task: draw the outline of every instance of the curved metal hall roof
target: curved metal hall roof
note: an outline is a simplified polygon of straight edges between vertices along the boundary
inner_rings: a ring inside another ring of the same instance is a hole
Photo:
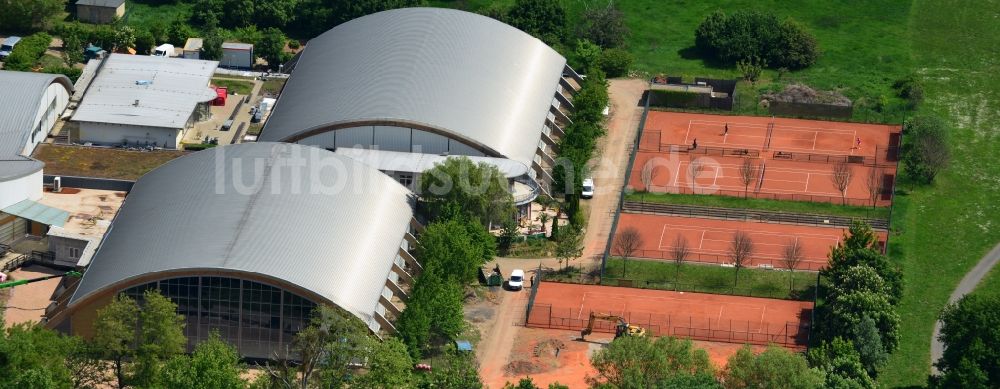
[[[368,15],[340,25],[310,41],[282,92],[261,136],[264,141],[295,141],[330,128],[348,127],[353,123],[409,126],[430,129],[470,143],[493,153],[531,166],[545,119],[551,105],[566,61],[562,56],[534,37],[494,19],[463,11],[433,8],[404,8]]]
[[[410,192],[391,178],[352,159],[313,147],[280,143],[253,143],[213,148],[168,162],[137,180],[69,303],[75,306],[104,291],[117,291],[132,284],[135,280],[157,274],[227,271],[263,277],[301,287],[356,315],[369,325],[412,216]]]
[[[41,162],[21,155],[33,129],[40,102],[50,84],[60,83],[72,94],[73,86],[69,79],[64,75],[0,70],[0,181],[19,178],[38,171],[45,165]]]

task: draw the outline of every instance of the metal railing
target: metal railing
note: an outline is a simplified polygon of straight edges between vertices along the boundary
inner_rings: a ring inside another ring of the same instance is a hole
[[[847,197],[793,193],[778,193],[720,189],[712,188],[693,188],[682,186],[665,187],[660,193],[690,194],[699,195],[714,195],[732,197],[790,201],[798,201],[824,203],[828,203],[838,205],[847,205],[861,207],[872,207],[872,200],[868,198]],[[876,206],[881,207],[887,207],[889,202],[880,197],[876,202]]]

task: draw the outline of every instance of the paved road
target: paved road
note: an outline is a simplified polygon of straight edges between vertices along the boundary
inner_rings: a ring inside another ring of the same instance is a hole
[[[973,291],[981,281],[1000,260],[1000,244],[998,244],[978,262],[975,267],[966,274],[949,297],[949,304],[957,301],[967,294]],[[944,345],[938,339],[940,333],[941,321],[936,321],[931,341],[931,354],[932,374],[937,375],[939,372],[933,364],[943,355]]]

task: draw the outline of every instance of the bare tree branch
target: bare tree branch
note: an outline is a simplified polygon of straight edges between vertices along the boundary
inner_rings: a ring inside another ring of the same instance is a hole
[[[652,159],[646,162],[643,167],[641,174],[641,179],[644,186],[643,191],[650,192],[653,183],[658,173],[656,166]]]
[[[870,170],[865,183],[868,190],[869,198],[872,203],[872,207],[875,208],[878,200],[881,196],[884,190],[884,169],[873,167]]]
[[[672,256],[675,263],[675,284],[679,277],[679,271],[681,266],[690,254],[690,250],[687,238],[679,233],[674,240],[671,249]]]
[[[735,282],[734,286],[738,284],[738,279],[739,271],[749,263],[754,251],[754,244],[750,235],[750,234],[741,230],[738,230],[734,233],[730,248],[730,256],[733,261],[735,269]]]
[[[748,189],[750,184],[754,182],[758,177],[758,170],[757,165],[755,160],[751,158],[744,158],[741,166],[740,167],[740,177],[742,182],[745,186],[745,193],[744,197],[746,198],[748,194]]]
[[[797,238],[790,238],[788,242],[784,247],[782,253],[782,260],[785,266],[789,271],[790,291],[792,288],[793,277],[792,274],[795,269],[803,259],[803,255],[802,253],[803,249],[801,244]]]
[[[623,269],[622,276],[625,275],[627,260],[643,245],[643,239],[639,231],[634,227],[628,227],[620,231],[619,231],[613,243],[615,253],[623,258]]]
[[[831,178],[835,186],[842,195],[842,203],[846,205],[846,191],[849,186],[853,176],[853,168],[851,164],[845,161],[834,163]]]

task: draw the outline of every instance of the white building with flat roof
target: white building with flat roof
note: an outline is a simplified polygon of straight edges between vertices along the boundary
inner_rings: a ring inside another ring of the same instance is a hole
[[[211,78],[218,65],[218,61],[211,61],[118,54],[112,54],[106,58],[84,94],[81,102],[71,120],[79,125],[79,141],[100,145],[122,145],[152,146],[170,149],[178,149],[185,132],[194,123],[208,118],[210,103],[218,96],[210,87]]]

